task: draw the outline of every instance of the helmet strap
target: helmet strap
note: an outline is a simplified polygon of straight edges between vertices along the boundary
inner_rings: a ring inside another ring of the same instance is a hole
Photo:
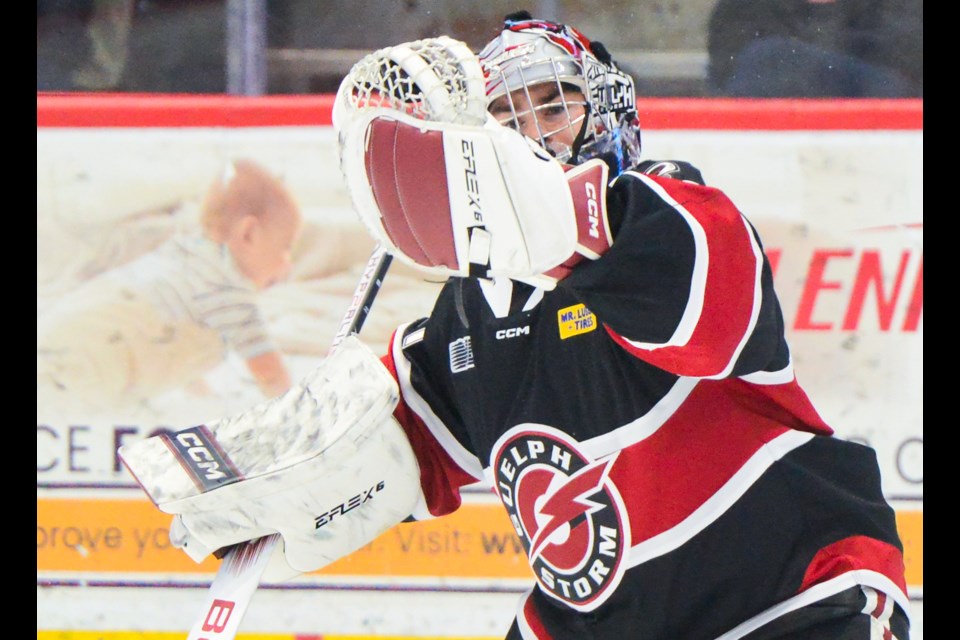
[[[571,149],[571,157],[569,163],[575,165],[577,163],[582,145],[583,145],[587,130],[587,126],[590,119],[590,114],[586,113],[582,119],[580,129],[573,142]]]

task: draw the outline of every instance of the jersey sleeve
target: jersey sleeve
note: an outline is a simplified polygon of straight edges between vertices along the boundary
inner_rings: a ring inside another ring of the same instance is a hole
[[[627,172],[617,178],[607,193],[614,243],[600,259],[580,265],[560,286],[568,287],[595,313],[611,336],[627,351],[658,367],[678,375],[711,378],[781,370],[789,364],[789,353],[783,337],[782,314],[773,289],[772,273],[755,229],[725,194],[717,188],[662,176]]]
[[[401,397],[393,415],[405,431],[420,465],[423,503],[413,515],[414,519],[421,520],[445,515],[456,510],[461,504],[460,488],[483,480],[483,466],[474,452],[456,407],[451,404],[450,379],[446,343],[425,337],[432,320],[422,320],[399,327],[391,338],[388,352],[380,359],[398,381]]]

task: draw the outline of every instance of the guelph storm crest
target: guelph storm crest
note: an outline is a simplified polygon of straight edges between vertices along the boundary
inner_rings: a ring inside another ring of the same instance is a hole
[[[531,567],[542,589],[548,594],[580,611],[594,610],[614,591],[622,576],[624,553],[630,543],[629,526],[619,493],[607,476],[615,458],[594,461],[577,449],[577,443],[567,435],[551,427],[528,424],[515,427],[504,435],[493,450],[496,489],[523,544]]]

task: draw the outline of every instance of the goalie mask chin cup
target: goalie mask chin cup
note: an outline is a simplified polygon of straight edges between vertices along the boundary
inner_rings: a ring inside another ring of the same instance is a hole
[[[635,164],[640,160],[640,128],[636,110],[634,82],[632,78],[618,68],[602,44],[591,41],[571,26],[535,19],[524,12],[507,16],[501,34],[486,45],[479,55],[486,80],[487,104],[506,95],[512,116],[506,124],[519,129],[523,109],[518,109],[513,97],[526,94],[528,103],[531,87],[545,83],[556,84],[557,101],[535,107],[534,111],[561,106],[568,115],[572,104],[585,106],[586,117],[565,122],[563,126],[545,132],[538,121],[539,144],[562,162],[576,165],[592,158],[601,158],[608,164],[614,177]],[[572,147],[550,139],[566,127],[572,127],[576,134]],[[586,100],[574,97],[579,91]]]

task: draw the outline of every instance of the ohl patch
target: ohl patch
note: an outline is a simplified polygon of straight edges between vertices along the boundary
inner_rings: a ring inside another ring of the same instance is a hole
[[[558,322],[560,337],[562,340],[595,330],[598,325],[595,315],[583,304],[579,304],[572,306],[563,308],[558,311]]]
[[[554,598],[577,610],[590,611],[601,605],[615,590],[623,575],[625,554],[630,545],[629,521],[619,491],[608,476],[616,457],[594,460],[578,449],[578,443],[563,432],[545,425],[524,424],[513,428],[501,437],[492,453],[492,468],[496,470],[495,488],[526,551],[529,563],[543,591]]]

